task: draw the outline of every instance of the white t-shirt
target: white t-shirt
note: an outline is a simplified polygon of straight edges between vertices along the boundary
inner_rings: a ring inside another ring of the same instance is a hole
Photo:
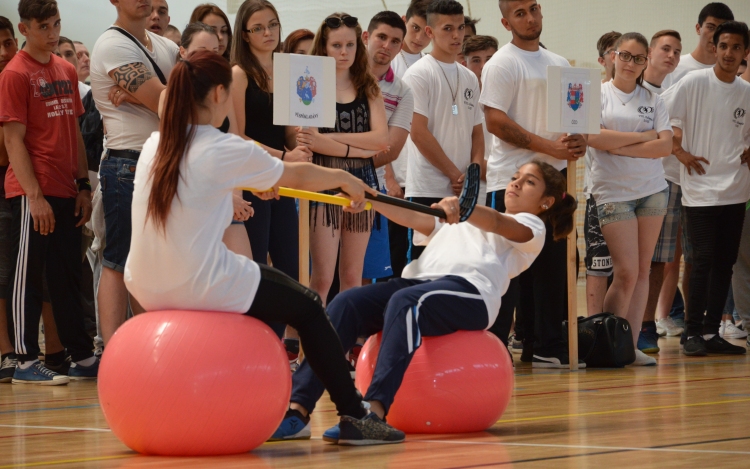
[[[680,56],[680,61],[674,71],[665,78],[665,82],[662,85],[663,88],[667,88],[681,80],[684,76],[690,72],[703,69],[712,68],[715,64],[704,64],[698,61],[690,54],[685,54]]]
[[[391,66],[395,74],[398,78],[402,78],[408,69],[426,54],[421,53],[415,54],[411,54],[402,50],[391,62]],[[406,178],[409,155],[409,145],[405,144],[402,149],[397,159],[390,163],[394,173],[394,179],[398,182],[401,187],[405,187],[406,183]]]
[[[143,51],[132,41],[117,30],[107,30],[98,38],[91,55],[90,81],[96,105],[103,119],[107,135],[107,148],[117,150],[139,150],[152,133],[159,129],[159,117],[145,106],[124,103],[115,108],[108,98],[108,94],[114,83],[108,72],[128,64],[141,63],[148,68],[153,77],[157,77],[155,70]],[[177,59],[179,49],[174,42],[147,31],[154,51],[149,53],[167,79]]]
[[[91,87],[85,83],[80,81],[78,82],[79,94],[82,101],[91,89]]]
[[[545,226],[541,219],[529,213],[521,213],[514,215],[509,215],[532,230],[533,238],[526,243],[516,243],[496,234],[483,231],[469,223],[446,225],[439,222],[436,217],[436,228],[428,238],[415,231],[414,244],[428,245],[419,258],[407,265],[402,274],[403,278],[433,280],[449,275],[456,275],[464,278],[477,288],[487,307],[490,327],[494,323],[500,308],[502,295],[506,292],[511,279],[517,276],[531,265],[540,252],[545,242]]]
[[[691,207],[727,205],[746,202],[750,197],[750,171],[747,165],[741,164],[741,154],[750,144],[750,124],[746,122],[750,108],[750,84],[738,77],[731,84],[720,81],[712,68],[688,74],[662,95],[672,119],[680,120],[683,132],[682,149],[695,156],[706,158],[711,164],[702,166],[706,171],[705,175],[689,174],[685,166],[681,164],[680,183],[682,191],[682,205]]]
[[[402,50],[391,62],[391,66],[396,76],[402,79],[408,68],[415,64],[420,59],[426,55],[422,53],[414,54],[406,52]]]
[[[674,72],[668,75],[662,84],[662,90],[668,89],[689,73],[698,70],[702,70],[713,67],[713,65],[709,65],[699,62],[690,54],[681,55],[680,61]],[[670,155],[662,160],[662,162],[665,173],[665,178],[669,181],[675,184],[680,184],[680,169],[683,165],[677,159],[674,155]],[[676,127],[680,127],[679,120],[673,120],[672,125]]]
[[[591,191],[597,204],[628,201],[649,196],[665,189],[667,185],[660,159],[621,156],[605,151],[592,148]],[[666,107],[659,96],[638,85],[632,93],[625,93],[617,89],[611,80],[601,86],[601,125],[606,129],[622,132],[641,132],[651,130],[672,132]]]
[[[499,49],[485,65],[482,72],[483,89],[480,100],[480,106],[494,108],[504,112],[515,122],[526,130],[543,138],[554,140],[560,137],[560,133],[548,132],[546,118],[547,96],[547,66],[551,65],[569,67],[568,61],[562,57],[542,48],[534,52],[525,51],[509,43]],[[494,136],[487,169],[487,191],[504,190],[513,175],[519,167],[535,159],[547,162],[560,171],[567,166],[567,162],[550,156],[514,146]]]
[[[436,139],[449,159],[463,172],[471,162],[472,140],[473,127],[483,122],[483,114],[478,104],[480,90],[477,78],[469,69],[457,63],[448,64],[439,62],[431,56],[427,56],[410,68],[404,76],[403,80],[411,89],[414,96],[414,112],[428,117],[428,129]],[[428,161],[421,153],[409,136],[406,143],[409,147],[408,167],[405,196],[410,197],[444,197],[453,195],[450,179]],[[455,103],[458,107],[457,116],[452,113],[453,99],[453,92],[456,96]]]
[[[206,125],[198,127],[193,141],[181,165],[181,175],[178,185],[178,196],[173,199],[164,232],[157,229],[151,218],[146,222],[147,207],[152,183],[151,173],[160,136],[159,132],[154,132],[144,145],[137,166],[132,206],[132,234],[130,252],[125,266],[124,277],[127,288],[147,310],[179,309],[246,313],[250,307],[260,282],[260,273],[258,265],[246,257],[230,252],[222,241],[225,230],[230,224],[233,212],[232,189],[240,187],[268,188],[276,184],[283,172],[283,162],[269,155],[255,143]]]
[[[395,74],[391,68],[379,81],[379,85],[383,96],[388,124],[389,127],[398,127],[410,132],[414,106],[414,99],[410,88]],[[385,187],[385,166],[380,166],[376,171],[379,183],[381,187]],[[399,182],[403,187],[403,182]]]

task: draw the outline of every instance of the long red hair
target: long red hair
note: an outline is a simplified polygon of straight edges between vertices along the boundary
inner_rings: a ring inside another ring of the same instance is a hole
[[[180,166],[195,135],[199,109],[203,104],[210,91],[220,84],[228,90],[232,80],[231,69],[228,62],[221,56],[210,51],[200,50],[190,54],[186,60],[179,61],[172,70],[167,87],[163,116],[160,123],[160,138],[150,178],[153,177],[151,192],[149,196],[146,220],[152,217],[157,228],[165,229],[172,202],[175,197],[179,197],[177,190],[180,174]]]

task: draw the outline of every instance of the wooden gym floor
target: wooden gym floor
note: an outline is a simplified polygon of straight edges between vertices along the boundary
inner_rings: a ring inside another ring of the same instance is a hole
[[[121,444],[109,430],[99,407],[95,382],[78,382],[62,387],[33,387],[0,384],[0,468],[23,467],[101,468],[167,467],[172,468],[288,467],[311,468],[349,467],[366,468],[403,467],[439,468],[516,467],[522,468],[679,467],[748,467],[750,454],[750,358],[745,356],[685,357],[680,353],[678,338],[660,339],[659,366],[618,370],[541,371],[517,361],[514,397],[501,420],[485,433],[460,435],[408,435],[406,444],[361,448],[347,448],[323,443],[319,438],[323,431],[336,422],[335,412],[327,396],[313,419],[313,440],[265,444],[248,455],[214,458],[164,458],[139,456]]]

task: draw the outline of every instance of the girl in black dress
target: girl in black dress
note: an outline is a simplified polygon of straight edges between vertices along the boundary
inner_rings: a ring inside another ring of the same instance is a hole
[[[335,129],[299,128],[297,134],[297,142],[306,146],[314,152],[313,162],[322,166],[343,169],[358,177],[375,189],[379,187],[372,157],[379,152],[387,150],[388,130],[384,104],[377,81],[370,72],[366,49],[361,39],[362,31],[356,18],[344,13],[335,13],[326,18],[318,30],[310,54],[333,57],[336,61],[336,93],[337,109]],[[340,291],[361,285],[364,257],[375,213],[370,211],[355,214],[343,212],[341,207],[325,204],[311,204],[311,221],[310,248],[312,260],[310,287],[326,299],[333,280],[338,251],[339,265]]]

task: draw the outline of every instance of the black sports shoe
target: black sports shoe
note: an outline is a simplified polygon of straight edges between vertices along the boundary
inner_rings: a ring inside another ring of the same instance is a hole
[[[11,383],[17,365],[17,361],[15,356],[12,352],[3,356],[0,365],[0,383]]]
[[[706,356],[707,352],[706,341],[700,336],[694,336],[686,339],[684,346],[683,353],[688,356]]]
[[[522,345],[522,349],[520,361],[526,363],[533,363],[533,344],[529,341],[524,341]]]
[[[746,347],[736,346],[730,343],[716,334],[713,338],[707,341],[704,341],[705,345],[705,351],[710,354],[728,354],[737,355],[746,354]]]
[[[375,413],[371,412],[361,419],[357,419],[346,415],[340,418],[338,445],[344,445],[361,446],[372,445],[402,443],[405,439],[405,434],[382,421]]]
[[[46,368],[52,371],[61,375],[68,375],[69,371],[72,361],[69,355],[61,362],[57,362],[57,363],[50,361],[45,360],[44,365]]]
[[[557,355],[546,357],[534,354],[533,357],[532,368],[544,368],[565,369],[569,368],[570,361],[568,353],[564,352]],[[578,359],[579,369],[586,369],[586,364],[582,359]]]

